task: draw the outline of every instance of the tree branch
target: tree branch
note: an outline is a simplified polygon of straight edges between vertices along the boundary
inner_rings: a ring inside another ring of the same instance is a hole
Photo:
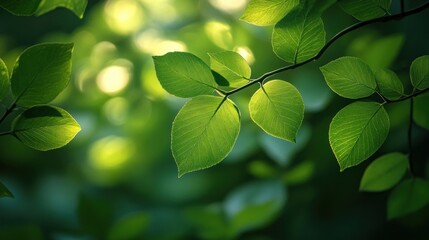
[[[346,34],[370,24],[377,23],[383,23],[395,20],[400,20],[404,18],[421,12],[429,7],[429,2],[424,4],[409,11],[405,11],[398,14],[385,16],[357,23],[346,28],[341,31],[332,37],[324,46],[317,55],[307,60],[300,63],[290,65],[282,67],[266,73],[259,77],[260,78],[255,79],[248,83],[240,87],[224,93],[227,96],[233,94],[242,90],[258,82],[262,82],[269,77],[279,73],[294,69],[311,62],[317,60],[329,49],[331,45],[339,39]]]
[[[408,148],[409,154],[408,152],[409,164],[409,168],[410,172],[413,176],[417,175],[415,173],[413,161],[412,148],[412,134],[413,116],[413,98],[411,98],[410,101],[409,119],[408,134]]]
[[[411,99],[417,96],[429,91],[429,88],[419,91],[413,93],[404,97],[400,98],[396,100],[389,100],[385,99],[386,103],[390,103],[399,102],[409,99]]]

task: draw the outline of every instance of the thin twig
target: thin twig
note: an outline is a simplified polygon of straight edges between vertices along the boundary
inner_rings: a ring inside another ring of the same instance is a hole
[[[240,87],[224,93],[226,96],[230,95],[240,91],[258,82],[262,82],[269,77],[279,73],[294,69],[311,62],[317,60],[328,50],[330,46],[340,38],[346,34],[370,24],[377,23],[383,23],[395,20],[400,20],[406,17],[419,13],[425,9],[429,8],[429,2],[424,4],[409,11],[405,11],[398,14],[385,16],[357,23],[346,28],[339,32],[330,39],[319,52],[317,55],[307,60],[300,63],[290,65],[282,67],[266,73],[259,77],[260,78],[255,79],[248,83]]]
[[[415,173],[413,162],[412,147],[412,134],[413,116],[413,103],[414,99],[412,98],[410,98],[410,104],[409,117],[408,136],[408,148],[409,154],[408,152],[409,162],[409,168],[410,172],[413,176],[417,175]]]
[[[10,107],[6,109],[6,111],[0,119],[0,123],[2,123],[7,116],[15,109],[16,105],[16,103],[13,103]]]

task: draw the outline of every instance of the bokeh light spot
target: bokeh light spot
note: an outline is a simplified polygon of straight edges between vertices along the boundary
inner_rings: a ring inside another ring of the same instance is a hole
[[[110,94],[114,94],[119,92],[123,90],[128,84],[130,80],[130,75],[129,71],[130,70],[125,67],[121,66],[111,66],[104,68],[97,76],[96,82],[99,89],[105,93]]]

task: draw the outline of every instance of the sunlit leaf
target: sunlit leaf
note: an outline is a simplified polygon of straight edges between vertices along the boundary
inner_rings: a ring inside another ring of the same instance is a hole
[[[71,65],[71,59],[73,47],[72,43],[63,44],[57,43],[49,43],[43,44],[35,45],[25,50],[19,57],[15,65],[11,78],[11,88],[18,105],[27,107],[35,105],[48,103],[54,99],[67,85],[70,79]]]
[[[416,89],[423,90],[427,88],[429,88],[429,55],[425,55],[418,58],[413,61],[411,65],[410,70],[411,81],[413,85]]]
[[[149,221],[149,215],[146,213],[135,213],[121,219],[110,228],[107,239],[110,240],[122,239],[126,240],[137,239],[142,239],[142,234],[146,229],[148,225]]]
[[[1,58],[0,61],[0,100],[3,99],[8,92],[10,87],[10,83],[8,70],[5,64]]]
[[[41,1],[42,0],[1,0],[0,2],[0,6],[13,14],[20,16],[29,16],[35,13]]]
[[[229,83],[228,86],[235,87],[241,86],[247,82],[251,75],[251,70],[249,65],[243,57],[239,54],[235,52],[229,51],[223,51],[225,52],[211,53],[209,54],[210,58],[210,68],[219,74]]]
[[[329,132],[329,142],[342,171],[347,168],[357,165],[368,158],[377,151],[384,142],[389,132],[389,118],[384,108],[381,104],[373,102],[355,102],[348,105],[338,112],[331,122]]]
[[[339,0],[339,4],[344,11],[357,19],[361,21],[365,21],[371,19],[382,16],[389,12],[390,7],[391,3],[391,0]]]
[[[224,203],[225,212],[226,216],[230,223],[231,231],[236,234],[247,230],[256,229],[264,226],[271,222],[278,215],[286,200],[286,193],[285,188],[280,181],[264,181],[260,182],[255,182],[249,183],[233,192],[227,197]]]
[[[370,96],[375,92],[376,86],[375,76],[370,67],[360,59],[355,57],[341,57],[325,65],[320,68],[328,85],[334,92],[343,97],[347,98],[356,99]]]
[[[407,169],[408,163],[408,159],[406,155],[399,153],[391,153],[382,156],[373,161],[366,169],[360,183],[360,191],[368,191],[375,192],[388,190],[397,184],[401,180]]]
[[[59,7],[63,7],[68,9],[74,13],[74,14],[80,18],[82,18],[86,7],[87,5],[87,0],[42,0],[36,12],[36,15],[41,15],[45,13],[53,10]]]
[[[311,11],[311,7],[304,3],[303,5],[293,9],[288,15],[275,25],[272,37],[272,43],[273,49],[276,55],[287,62],[295,63],[299,63],[314,57],[321,50],[325,43],[325,33],[323,21],[319,14],[313,14]]]
[[[70,142],[81,129],[78,123],[74,120],[72,116],[64,110],[60,108],[51,106],[35,106],[26,110],[22,113],[14,120],[12,128],[13,133],[21,142],[30,147],[38,150],[45,151],[58,148],[63,146]]]
[[[388,69],[379,69],[375,74],[377,84],[381,94],[385,97],[390,100],[395,100],[400,98],[404,93],[404,88],[402,82],[394,72]]]
[[[15,197],[13,195],[1,181],[0,183],[0,198],[5,197],[13,197],[11,198]]]
[[[387,215],[388,219],[392,219],[400,217],[416,211],[423,207],[429,203],[429,182],[425,180],[418,178],[413,178],[403,182],[394,189],[389,196],[387,204]]]
[[[255,25],[262,26],[273,25],[279,21],[290,12],[293,8],[299,4],[299,0],[251,0],[248,4],[245,10],[240,19]]]
[[[304,117],[304,102],[298,90],[291,84],[287,82],[279,80],[272,80],[265,84],[253,95],[249,103],[249,109],[252,120],[266,132],[271,135],[291,142],[295,142],[296,135]]]
[[[428,130],[429,130],[429,109],[428,105],[429,101],[429,94],[424,94],[416,97],[414,99],[413,108],[414,106],[413,117],[415,123],[424,128]]]
[[[211,96],[198,96],[185,104],[176,117],[173,123],[172,134],[172,151],[178,167],[179,173],[179,177],[186,173],[207,168],[212,166],[223,160],[231,150],[237,139],[240,127],[240,118],[238,110],[234,104],[230,100],[219,97]]]
[[[210,94],[213,92],[217,85],[209,67],[199,58],[189,53],[181,52],[171,52],[161,56],[154,56],[153,59],[155,64],[156,74],[163,88],[173,95],[185,98],[201,95]]]

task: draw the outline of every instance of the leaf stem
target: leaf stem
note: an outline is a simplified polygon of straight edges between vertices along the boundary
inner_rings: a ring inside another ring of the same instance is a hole
[[[7,116],[13,111],[16,106],[16,105],[15,101],[10,107],[6,109],[6,111],[0,119],[0,123],[2,123]]]
[[[0,136],[10,135],[14,132],[10,131],[7,131],[9,132],[2,132],[1,131]]]
[[[419,13],[425,9],[429,8],[429,2],[426,3],[409,11],[401,11],[399,14],[389,15],[373,19],[367,21],[359,22],[348,27],[339,32],[330,39],[319,52],[317,55],[305,61],[298,63],[286,66],[270,71],[242,86],[227,92],[225,92],[225,95],[230,95],[240,91],[258,82],[262,82],[269,77],[279,73],[294,69],[311,62],[317,60],[329,49],[331,45],[339,39],[346,34],[370,24],[377,23],[383,23],[395,20],[400,20],[406,17]]]
[[[412,144],[412,134],[413,116],[413,104],[414,100],[411,96],[410,101],[409,119],[408,134],[408,148],[409,154],[408,152],[409,162],[409,168],[410,172],[413,177],[416,175],[413,163]]]

